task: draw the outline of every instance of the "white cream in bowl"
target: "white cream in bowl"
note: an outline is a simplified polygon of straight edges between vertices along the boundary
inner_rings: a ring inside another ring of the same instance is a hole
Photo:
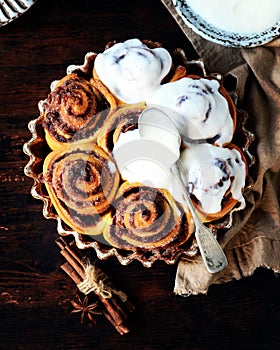
[[[255,0],[187,0],[187,4],[192,8],[192,10],[208,23],[224,31],[238,33],[243,35],[262,32],[274,26],[280,19],[280,0],[264,0],[266,1]]]

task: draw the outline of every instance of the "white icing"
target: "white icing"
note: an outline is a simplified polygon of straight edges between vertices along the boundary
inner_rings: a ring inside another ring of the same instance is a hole
[[[168,190],[172,189],[172,184],[170,174],[166,170],[160,163],[156,163],[154,160],[148,159],[136,159],[127,164],[122,170],[121,174],[124,179],[130,182],[139,182],[145,185],[156,188],[164,188]]]
[[[143,120],[147,123],[151,120],[149,125],[142,125],[139,121],[140,134],[138,129],[121,133],[114,146],[113,155],[122,178],[130,182],[139,182],[152,187],[167,189],[177,201],[183,201],[176,179],[169,169],[173,159],[180,155],[180,139],[176,131],[176,127],[183,138],[194,140],[202,140],[215,138],[215,143],[220,146],[231,141],[234,131],[234,127],[227,100],[219,91],[220,83],[216,80],[183,78],[177,81],[161,85],[161,81],[171,68],[171,56],[164,48],[150,49],[138,39],[132,39],[123,43],[119,43],[99,54],[95,60],[96,73],[106,86],[121,100],[127,103],[136,103],[144,101],[151,107],[157,107],[161,109],[160,113],[154,115],[152,108]],[[203,143],[201,144],[189,144],[188,148],[181,153],[180,160],[180,169],[189,192],[197,198],[206,213],[216,213],[222,210],[222,200],[229,189],[233,198],[244,205],[243,191],[246,175],[246,167],[239,152],[235,149],[230,149]],[[170,123],[157,119],[163,117],[162,111],[171,118],[175,126],[170,129]]]
[[[220,146],[231,141],[233,134],[233,120],[230,114],[229,107],[226,99],[220,94],[219,89],[220,85],[218,80],[183,78],[174,82],[167,83],[162,85],[149,96],[147,100],[147,105],[156,105],[160,108],[166,108],[166,112],[171,117],[182,137],[194,140],[207,139],[215,137],[219,135],[215,142]]]
[[[162,80],[167,74],[171,68],[172,62],[171,56],[167,50],[163,48],[150,49],[138,39],[131,39],[121,43],[117,43],[103,52],[97,55],[94,66],[97,74],[101,80],[111,91],[117,97],[124,102],[129,103],[137,103],[145,100],[150,93],[159,86]]]
[[[170,167],[179,159],[180,153],[181,139],[178,130],[175,125],[169,117],[161,110],[157,108],[147,108],[141,115],[138,121],[138,126],[141,139],[152,140],[167,147],[171,152],[168,152],[168,154],[158,154],[157,159],[161,159],[161,162],[165,164],[166,167]]]
[[[261,2],[260,0],[187,0],[187,4],[202,18],[207,22],[215,26],[216,27],[226,31],[242,34],[259,33],[275,25],[280,19],[280,4],[279,0],[266,0]]]
[[[110,171],[111,173],[115,173],[116,171],[116,167],[114,163],[112,161],[108,161],[107,163]]]
[[[234,149],[219,147],[209,144],[189,144],[188,148],[181,153],[179,164],[181,173],[189,193],[194,195],[199,201],[204,212],[212,214],[220,212],[222,208],[222,201],[227,191],[230,190],[233,198],[241,203],[241,208],[245,203],[243,192],[246,176],[246,166],[241,156],[240,152]],[[169,144],[167,149],[164,144],[165,139],[161,138],[161,143],[157,140],[153,140],[154,143],[150,143],[151,140],[141,138],[138,129],[122,133],[114,146],[113,155],[122,178],[130,182],[139,182],[152,187],[159,188],[163,188],[169,191],[175,199],[183,204],[182,194],[178,187],[178,183],[163,159],[164,156],[168,157],[168,152],[173,145]],[[157,156],[161,150],[164,152],[158,159]]]
[[[201,144],[199,145],[192,145],[183,151],[180,158],[180,167],[182,175],[189,193],[194,195],[199,201],[204,212],[207,213],[216,213],[220,212],[222,208],[221,204],[225,194],[230,189],[232,197],[243,205],[245,201],[243,195],[243,190],[245,185],[246,173],[246,167],[239,152],[235,149],[231,149],[218,147],[208,144]]]
[[[130,142],[141,140],[138,128],[133,130],[130,130],[124,133],[125,132],[121,132],[117,141],[115,142],[113,151],[122,146],[129,143]]]
[[[121,134],[114,146],[113,155],[122,178],[130,182],[139,182],[152,187],[166,189],[172,194],[174,183],[174,178],[170,171],[170,164],[166,164],[166,161],[162,159],[175,155],[169,153],[170,146],[174,148],[174,145],[164,145],[157,140],[149,138],[144,139],[140,136],[138,128]],[[157,135],[166,133],[166,131],[160,131]],[[146,133],[150,137],[150,132]],[[177,142],[177,147],[179,150],[179,145]]]

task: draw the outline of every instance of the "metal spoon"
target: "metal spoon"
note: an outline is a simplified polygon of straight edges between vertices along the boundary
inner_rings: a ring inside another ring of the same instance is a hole
[[[216,273],[224,269],[228,263],[225,255],[221,247],[210,229],[203,224],[198,216],[193,204],[187,191],[183,180],[181,174],[178,163],[179,155],[179,150],[181,138],[179,133],[176,127],[166,114],[162,110],[152,107],[143,112],[139,118],[138,125],[140,137],[144,139],[152,139],[166,145],[167,141],[169,145],[173,145],[174,149],[172,153],[174,157],[159,155],[161,162],[168,168],[170,168],[178,183],[182,192],[185,209],[189,209],[192,215],[195,227],[195,235],[202,258],[207,269],[211,273]],[[168,141],[166,137],[162,137],[168,133]]]

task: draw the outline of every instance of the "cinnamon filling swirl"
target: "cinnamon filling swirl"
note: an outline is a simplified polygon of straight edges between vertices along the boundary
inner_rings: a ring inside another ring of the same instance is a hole
[[[100,91],[97,85],[95,86],[83,78],[73,73],[60,80],[49,95],[43,106],[44,112],[44,119],[43,126],[46,132],[46,138],[51,148],[55,149],[62,144],[71,142],[86,138],[90,138],[94,140],[96,133],[100,127],[104,119],[104,115],[100,112],[109,110],[110,104],[107,99]]]
[[[107,241],[114,246],[122,249],[137,248],[149,249],[153,248],[166,246],[178,238],[182,241],[182,214],[174,201],[168,191],[147,186],[137,183],[130,183],[126,182],[121,187],[117,197],[114,203],[114,210],[112,215],[110,224],[105,227],[104,236]],[[188,230],[183,232],[185,237],[188,235]]]
[[[118,109],[110,115],[107,119],[99,133],[97,141],[98,145],[108,152],[110,154],[112,153],[114,146],[118,140],[121,134],[133,130],[137,129],[138,125],[138,120],[140,115],[146,107],[145,104],[137,104],[133,105],[129,105],[122,107]]]
[[[47,157],[44,163],[43,179],[52,202],[58,214],[65,223],[78,232],[95,235],[101,233],[105,223],[103,218],[110,208],[119,184],[119,175],[114,163],[104,151],[96,145],[89,143],[81,143],[77,142],[70,146],[62,147],[58,150],[51,152]]]

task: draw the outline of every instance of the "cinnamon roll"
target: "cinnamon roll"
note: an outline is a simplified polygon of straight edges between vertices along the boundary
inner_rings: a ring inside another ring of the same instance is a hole
[[[247,173],[247,165],[246,160],[242,152],[235,145],[231,144],[226,147],[219,147],[208,144],[200,144],[198,145],[191,144],[181,153],[180,160],[180,167],[183,179],[193,202],[200,214],[203,221],[210,221],[217,220],[223,217],[239,203],[240,208],[244,207],[245,201],[243,194]]]
[[[98,146],[92,143],[81,142],[77,142],[69,145],[65,145],[56,150],[49,153],[44,162],[43,171],[43,180],[52,203],[60,218],[73,229],[80,233],[96,235],[101,233],[105,225],[104,215],[107,214],[111,207],[111,203],[114,199],[119,185],[119,174],[114,163],[108,155]]]
[[[143,103],[128,105],[115,109],[107,119],[100,131],[97,140],[98,145],[108,152],[110,154],[112,153],[114,146],[118,140],[121,134],[130,131],[134,130],[138,128],[138,119],[140,115],[147,106]]]
[[[90,139],[94,140],[99,129],[105,117],[104,114],[108,113],[110,107],[114,107],[117,104],[114,98],[100,81],[91,80],[90,82],[74,73],[72,73],[61,79],[54,87],[52,91],[42,105],[44,116],[43,126],[46,134],[46,139],[51,149],[57,149],[60,145],[83,139]]]
[[[201,142],[206,141],[221,146],[231,142],[234,132],[236,124],[236,110],[233,102],[230,96],[218,80],[189,76],[162,85],[147,97],[147,106],[155,105],[165,110],[168,115],[172,118],[182,137],[191,141]]]
[[[192,224],[189,224],[189,219],[176,204],[169,192],[163,189],[159,189],[147,186],[140,183],[133,183],[125,182],[120,188],[116,199],[114,202],[114,210],[110,221],[106,226],[104,232],[104,237],[112,246],[123,249],[134,249],[132,248],[151,249],[165,247],[172,243],[179,245],[185,242],[192,232],[193,228]]]
[[[100,79],[117,98],[122,102],[131,104],[145,101],[148,95],[159,86],[164,78],[170,71],[172,64],[172,58],[168,51],[162,47],[150,48],[143,42],[138,39],[131,39],[121,43],[117,43],[96,56],[94,67],[94,77]]]

